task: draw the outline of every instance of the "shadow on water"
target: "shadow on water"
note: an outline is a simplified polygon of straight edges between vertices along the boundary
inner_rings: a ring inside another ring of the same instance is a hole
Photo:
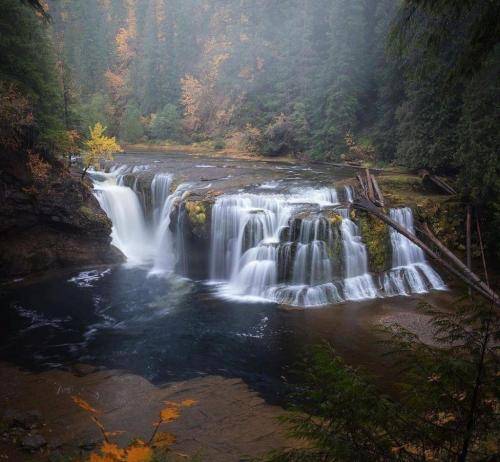
[[[326,338],[351,362],[373,366],[381,360],[374,346],[375,338],[364,322],[365,314],[380,310],[377,301],[334,306],[329,308],[286,311],[271,303],[246,303],[222,300],[215,297],[213,286],[173,276],[168,278],[148,277],[147,270],[123,266],[112,269],[98,269],[77,273],[61,275],[28,285],[10,288],[3,291],[0,315],[0,358],[33,370],[66,367],[74,363],[86,363],[112,368],[124,369],[142,375],[156,384],[210,374],[242,378],[271,402],[281,402],[287,388],[282,380],[290,368],[303,354],[307,346]]]

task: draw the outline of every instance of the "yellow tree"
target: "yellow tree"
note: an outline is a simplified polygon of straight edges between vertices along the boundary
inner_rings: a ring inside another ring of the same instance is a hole
[[[101,160],[111,160],[114,153],[123,151],[119,144],[116,141],[115,137],[108,137],[104,135],[106,128],[99,122],[93,127],[89,127],[90,133],[90,138],[85,143],[85,147],[83,155],[84,170],[82,174],[82,179],[90,166],[98,168]]]

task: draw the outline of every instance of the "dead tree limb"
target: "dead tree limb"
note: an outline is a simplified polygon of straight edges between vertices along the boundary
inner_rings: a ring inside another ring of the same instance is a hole
[[[372,201],[374,201],[374,190],[370,172],[368,168],[367,167],[365,171],[366,177],[366,182],[367,186],[368,198]]]
[[[356,176],[360,184],[363,194],[366,195],[368,194],[367,186],[366,186],[364,181],[361,175],[357,174]]]
[[[434,241],[429,235],[429,237],[443,253],[461,269],[460,271],[438,255],[433,250],[417,237],[384,213],[378,208],[365,196],[357,198],[352,204],[354,208],[363,210],[377,217],[403,235],[420,248],[433,260],[470,286],[476,291],[495,304],[500,307],[500,297],[485,284],[481,280],[481,279],[470,270],[448,249],[433,235]]]
[[[423,229],[427,237],[435,244],[437,248],[451,260],[460,270],[467,278],[474,282],[474,284],[481,288],[484,292],[489,294],[489,298],[493,301],[498,300],[494,303],[500,302],[498,295],[486,284],[466,265],[457,257],[443,244],[437,238],[432,232],[429,228],[427,224],[424,224]]]
[[[383,207],[385,206],[384,202],[384,198],[382,193],[375,176],[373,175],[369,175],[371,176],[371,180],[373,184],[374,189],[377,196],[378,202],[379,202],[381,207]]]

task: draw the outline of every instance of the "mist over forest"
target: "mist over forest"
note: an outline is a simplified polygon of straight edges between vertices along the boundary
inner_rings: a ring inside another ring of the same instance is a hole
[[[498,97],[498,48],[495,44],[497,6],[491,1],[439,2],[400,2],[393,0],[232,1],[214,0],[91,0],[83,2],[49,1],[57,59],[62,68],[67,124],[85,131],[98,120],[105,124],[110,132],[126,142],[166,139],[179,142],[215,140],[221,145],[237,145],[270,156],[290,153],[304,158],[338,160],[349,154],[416,168],[429,168],[436,172],[468,173],[460,179],[463,193],[480,202],[498,194],[498,169],[494,127],[499,108],[489,103]]]
[[[500,0],[2,0],[0,15],[0,402],[1,459],[86,462],[140,462],[261,460],[266,462],[349,461],[493,461],[499,458],[498,372],[500,252],[500,87]],[[175,434],[162,431],[175,420]],[[286,409],[298,411],[276,419]]]

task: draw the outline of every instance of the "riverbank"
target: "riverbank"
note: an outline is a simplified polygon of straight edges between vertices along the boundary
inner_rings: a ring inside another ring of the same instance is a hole
[[[102,443],[102,435],[87,413],[74,404],[71,396],[79,396],[100,412],[99,417],[108,432],[118,432],[110,438],[120,446],[124,446],[135,438],[149,439],[160,411],[167,401],[195,400],[197,404],[183,410],[179,418],[160,429],[173,433],[177,438],[172,451],[193,457],[198,455],[200,461],[235,462],[252,458],[290,444],[276,418],[284,412],[282,408],[267,404],[240,379],[231,379],[218,376],[207,376],[157,387],[138,375],[118,370],[99,370],[89,365],[77,364],[71,372],[57,370],[35,373],[24,371],[7,363],[0,363],[0,408],[3,414],[0,444],[0,459],[12,462],[41,461],[69,460],[87,455]],[[172,460],[190,460],[181,456]]]

